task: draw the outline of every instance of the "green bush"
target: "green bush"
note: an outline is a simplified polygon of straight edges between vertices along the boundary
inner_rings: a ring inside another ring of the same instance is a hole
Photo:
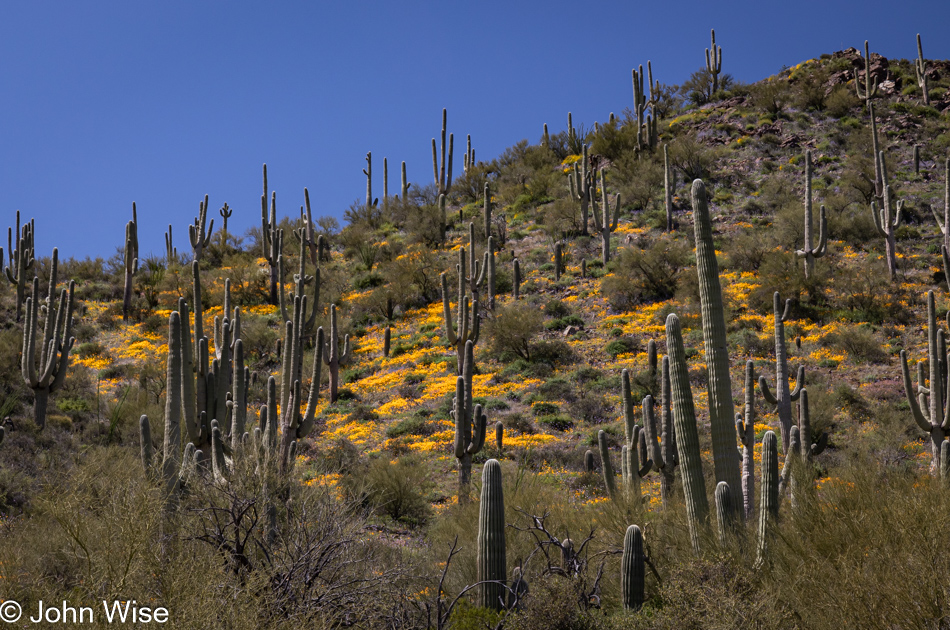
[[[487,338],[489,351],[503,359],[516,357],[531,361],[531,339],[543,329],[541,312],[533,305],[524,300],[514,302],[496,307],[495,317],[485,325],[484,331]]]
[[[686,242],[664,234],[656,239],[647,250],[634,247],[621,249],[618,253],[612,274],[604,277],[601,281],[601,291],[608,301],[611,307],[620,311],[628,311],[640,304],[669,299],[674,296],[683,272],[689,263],[691,248]]]

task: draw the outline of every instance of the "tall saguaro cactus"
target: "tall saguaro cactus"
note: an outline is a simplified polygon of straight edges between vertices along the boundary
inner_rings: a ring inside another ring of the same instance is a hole
[[[729,359],[721,287],[705,187],[701,179],[693,181],[691,192],[703,333],[705,344],[706,360],[709,372],[708,384],[709,408],[716,481],[727,481],[731,488],[739,488],[741,484],[740,464],[735,439],[734,419],[735,415],[731,383]]]
[[[452,166],[454,138],[453,134],[448,134],[448,150],[446,153],[447,113],[447,109],[443,108],[442,117],[441,142],[441,158],[437,148],[436,139],[432,138],[432,147],[434,178],[440,195],[448,195],[452,182]],[[446,172],[446,159],[448,162],[448,168]]]
[[[8,245],[7,252],[9,259],[9,264],[4,267],[4,272],[9,282],[16,287],[16,321],[21,320],[26,288],[28,277],[34,269],[35,258],[34,253],[34,245],[35,223],[32,219],[21,228],[20,223],[20,212],[16,211],[16,231],[8,227]],[[17,237],[14,242],[14,233]]]
[[[661,499],[665,506],[672,494],[674,475],[674,470],[678,463],[673,416],[672,414],[669,357],[665,355],[662,360],[662,378],[660,406],[661,420],[658,428],[654,406],[654,398],[648,395],[642,402],[643,425],[649,454],[655,468],[660,475],[660,483]]]
[[[477,580],[480,584],[478,588],[478,602],[483,607],[500,611],[504,606],[507,591],[505,582],[507,577],[504,498],[500,463],[493,458],[485,463],[482,473],[482,485],[480,501],[477,542]]]
[[[944,330],[937,325],[935,300],[933,290],[927,293],[928,341],[928,358],[926,365],[930,368],[926,386],[924,380],[924,362],[918,363],[918,383],[915,397],[907,360],[906,349],[900,352],[904,390],[914,419],[920,429],[929,435],[932,459],[931,470],[935,474],[939,468],[941,447],[950,427],[950,408],[947,404],[948,388],[944,373],[946,368],[947,346]]]
[[[825,255],[827,248],[827,226],[825,208],[824,204],[820,206],[818,245],[813,245],[812,196],[812,157],[811,150],[805,150],[805,189],[804,206],[805,210],[804,227],[804,248],[796,251],[797,256],[804,258],[805,277],[807,278],[814,273],[814,260]]]
[[[917,82],[922,92],[923,103],[930,106],[928,79],[926,73],[926,63],[922,51],[921,35],[918,32],[916,39],[917,42],[918,56],[915,62],[915,67]]]
[[[870,107],[870,100],[877,94],[878,86],[871,77],[870,66],[869,42],[866,40],[864,46],[864,87],[862,92],[861,82],[859,81],[857,70],[853,70],[853,75],[855,90],[857,97],[865,102]]]
[[[606,434],[602,429],[598,433],[598,445],[601,458],[602,471],[608,496],[612,499],[616,497],[616,488],[615,473],[610,458]]]
[[[616,204],[611,218],[609,205],[606,190],[603,170],[600,171],[601,205],[599,212],[595,207],[594,216],[595,228],[602,238],[602,261],[606,266],[610,259],[610,240],[612,232],[617,229],[619,219],[621,200],[619,193],[616,198]]]
[[[755,408],[755,378],[754,361],[748,360],[746,364],[744,389],[745,395],[745,413],[744,417],[740,414],[736,414],[736,429],[742,448],[742,491],[744,511],[746,519],[752,519],[754,507],[754,476]]]
[[[572,172],[568,174],[569,186],[571,197],[580,203],[581,213],[581,233],[586,236],[588,232],[588,222],[589,206],[594,194],[596,183],[589,165],[588,150],[586,144],[582,148],[581,166],[579,168],[577,162],[574,163]]]
[[[470,299],[466,292],[466,285],[471,283],[471,278],[467,277],[467,264],[464,247],[459,249],[459,262],[457,266],[459,278],[458,296],[456,306],[458,310],[457,317],[457,323],[454,327],[445,271],[440,275],[443,303],[443,314],[446,337],[449,343],[455,347],[457,358],[457,374],[461,375],[464,367],[464,355],[466,342],[478,343],[480,331],[480,317],[477,296],[470,304]],[[472,276],[476,281],[476,286],[480,281],[473,272]]]
[[[896,250],[896,231],[902,219],[903,200],[896,201],[896,206],[892,200],[890,185],[885,184],[883,189],[882,204],[879,210],[875,202],[871,202],[871,211],[878,234],[885,239],[885,253],[890,280],[895,281],[897,273]],[[880,151],[878,159],[881,164],[882,174],[884,170],[884,152]]]
[[[676,435],[676,442],[682,477],[691,542],[695,553],[699,554],[702,532],[708,524],[709,508],[701,459],[696,415],[689,383],[689,378],[679,319],[675,314],[670,314],[666,321],[667,348],[670,364],[673,415]]]
[[[799,368],[795,389],[791,391],[789,383],[790,374],[788,364],[784,324],[790,317],[791,300],[786,301],[783,309],[779,293],[774,291],[773,298],[775,350],[776,360],[776,390],[774,396],[770,390],[764,376],[759,376],[759,385],[762,395],[769,404],[776,405],[780,423],[783,447],[787,448],[789,441],[789,432],[793,424],[791,403],[798,400],[801,389],[804,385],[804,367]]]
[[[673,197],[674,177],[671,169],[668,150],[668,144],[664,144],[663,148],[664,160],[664,198],[666,214],[666,232],[672,232],[674,228],[673,213]]]
[[[283,237],[283,232],[278,226],[276,214],[276,192],[272,193],[270,200],[270,210],[268,214],[268,191],[267,168],[265,163],[263,169],[263,193],[261,199],[261,217],[263,258],[268,262],[270,274],[269,303],[273,305],[279,305],[278,288],[278,282],[283,280],[278,278],[278,261],[282,251]]]
[[[34,419],[38,427],[43,428],[45,424],[49,395],[62,387],[69,365],[69,355],[75,340],[71,335],[73,303],[75,283],[70,281],[68,289],[61,289],[58,306],[56,306],[56,292],[58,261],[58,250],[54,248],[51,261],[50,281],[46,305],[46,319],[42,333],[38,333],[39,305],[41,301],[39,293],[39,279],[34,277],[32,284],[32,296],[27,299],[26,306],[27,318],[24,324],[21,366],[21,372],[25,382],[34,392]],[[39,351],[39,364],[35,361]]]
[[[339,346],[340,334],[337,324],[336,304],[330,304],[330,332],[326,343],[323,347],[323,360],[329,368],[330,380],[330,403],[335,402],[338,396],[339,370],[340,366],[348,363],[351,357],[351,351],[348,333],[344,338],[342,351]]]
[[[712,77],[713,84],[712,93],[714,94],[718,91],[719,85],[718,77],[722,69],[722,55],[721,46],[717,46],[715,38],[715,31],[711,28],[711,48],[706,48],[705,55],[706,67],[707,71]]]
[[[228,237],[227,223],[229,218],[233,215],[233,208],[232,210],[226,202],[219,210],[219,213],[222,218],[222,225],[220,241],[222,245],[226,245]]]
[[[950,215],[950,158],[945,159],[945,181],[944,192],[945,190],[943,217],[941,217],[935,207],[932,206],[933,213],[939,227],[943,235],[943,242],[941,248],[945,274],[948,282],[948,287],[950,287],[950,221],[947,220]]]
[[[210,244],[214,220],[212,217],[210,224],[207,224],[207,215],[209,199],[207,194],[204,199],[200,204],[199,209],[199,216],[195,218],[193,224],[189,226],[189,239],[193,250],[194,260],[200,260],[204,248]]]
[[[133,219],[127,223],[126,228],[124,259],[124,281],[123,304],[123,321],[127,321],[131,306],[132,288],[132,280],[135,273],[137,273],[139,256],[138,247],[139,247],[137,235],[137,215],[135,202],[133,202],[132,209]]]
[[[461,375],[457,377],[452,415],[455,425],[454,451],[459,467],[459,501],[463,503],[467,498],[471,475],[472,457],[483,449],[486,435],[487,417],[482,411],[481,405],[474,405],[472,392],[474,368],[474,356],[473,343],[469,340],[465,345],[463,370]]]
[[[366,156],[367,168],[363,169],[363,172],[367,179],[366,190],[366,208],[369,209],[376,207],[378,203],[378,199],[374,199],[372,195],[372,156],[371,152],[367,152]]]

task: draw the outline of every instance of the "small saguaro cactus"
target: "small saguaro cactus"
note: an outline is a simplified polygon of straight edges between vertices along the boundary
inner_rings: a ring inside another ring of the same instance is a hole
[[[56,292],[58,261],[58,250],[54,248],[52,253],[49,288],[46,303],[46,319],[43,332],[38,333],[39,304],[42,300],[39,293],[39,279],[34,276],[32,284],[32,297],[27,297],[21,360],[21,371],[25,382],[34,392],[34,419],[39,429],[45,427],[47,408],[50,393],[57,391],[63,385],[69,364],[69,355],[75,340],[71,335],[72,325],[73,300],[75,283],[70,281],[68,289],[61,289],[58,306],[56,306]],[[40,355],[38,366],[36,362],[37,349]]]
[[[487,248],[485,254],[485,274],[487,278],[487,309],[494,311],[496,295],[496,260],[493,235],[488,237]]]
[[[383,180],[383,189],[384,193],[383,198],[383,207],[384,211],[389,209],[388,208],[389,197],[388,192],[388,162],[386,157],[384,157],[383,162],[383,171],[384,175]]]
[[[811,441],[812,437],[807,389],[802,388],[799,400],[799,427],[801,456],[803,460],[810,460],[823,452],[827,446],[828,440],[828,433],[823,431],[817,442],[813,443]]]
[[[504,427],[503,423],[499,421],[495,425],[495,435],[496,447],[499,452],[503,450],[504,440]]]
[[[799,367],[795,390],[790,389],[789,380],[790,374],[788,364],[784,324],[790,318],[791,300],[785,300],[784,309],[778,292],[774,292],[773,297],[775,351],[776,371],[776,390],[773,396],[764,375],[759,377],[759,387],[763,396],[768,403],[777,406],[777,411],[780,423],[783,446],[787,446],[789,432],[793,424],[791,403],[798,400],[801,389],[804,385],[804,367]]]
[[[728,546],[731,539],[735,532],[736,522],[736,511],[732,504],[733,502],[732,492],[726,482],[718,482],[714,495],[717,517],[717,522],[719,533],[719,540],[720,546],[724,548]]]
[[[742,448],[742,491],[744,511],[746,519],[752,519],[754,507],[754,476],[755,406],[754,396],[756,380],[755,378],[754,361],[748,360],[746,364],[744,389],[745,395],[745,417],[737,413],[736,418],[736,429]]]
[[[625,610],[639,610],[644,603],[645,561],[644,543],[641,529],[636,525],[630,525],[625,532],[621,565],[621,581],[622,605]]]
[[[722,294],[705,186],[698,178],[692,185],[691,192],[703,333],[708,371],[709,417],[712,436],[712,446],[716,481],[727,481],[731,488],[739,488],[741,483],[740,463],[736,447],[734,421],[735,414],[731,383],[730,368]],[[680,435],[677,427],[677,440]]]
[[[676,436],[676,442],[683,484],[691,542],[695,553],[699,554],[702,532],[708,524],[709,508],[701,459],[696,415],[689,383],[689,377],[679,318],[674,314],[670,314],[666,321],[667,348],[670,364],[672,405]]]
[[[126,228],[124,259],[124,280],[123,303],[123,321],[127,321],[131,307],[132,287],[132,280],[135,273],[137,274],[139,254],[138,249],[136,204],[133,201],[132,208],[133,219],[127,223]]]
[[[330,332],[326,343],[323,347],[323,361],[329,367],[330,379],[330,403],[335,402],[338,396],[339,374],[339,367],[348,363],[351,357],[351,351],[348,334],[343,338],[343,350],[339,350],[340,334],[337,323],[336,304],[330,304]]]
[[[582,149],[582,155],[579,168],[577,161],[574,163],[572,172],[568,174],[570,193],[571,197],[580,202],[581,212],[581,233],[586,236],[588,232],[588,221],[589,207],[596,186],[593,173],[590,168],[586,143]]]
[[[228,233],[227,226],[228,220],[233,214],[233,208],[232,210],[226,202],[219,210],[219,213],[222,218],[221,241],[222,245],[227,244]]]
[[[483,449],[486,435],[487,417],[482,411],[482,407],[473,403],[472,391],[474,368],[474,346],[470,340],[465,344],[463,373],[457,377],[452,415],[455,425],[454,451],[459,463],[459,501],[467,500],[471,474],[472,457]]]
[[[513,258],[513,298],[517,301],[520,297],[520,290],[522,278],[521,273],[520,263],[518,258]]]
[[[595,469],[595,459],[594,454],[592,450],[588,449],[585,453],[584,460],[584,468],[585,472],[589,473],[593,473]]]
[[[207,224],[208,196],[206,194],[204,200],[200,203],[199,210],[199,216],[195,218],[193,224],[189,226],[189,238],[193,251],[194,260],[200,260],[204,248],[210,244],[214,219],[211,219],[210,225]]]
[[[602,238],[602,261],[606,266],[610,259],[610,242],[611,234],[618,227],[621,201],[619,193],[616,198],[616,203],[611,217],[607,196],[604,178],[604,173],[602,169],[600,172],[601,206],[599,212],[595,206],[594,211],[594,218],[595,228]]]
[[[9,259],[9,264],[5,266],[4,272],[9,282],[16,287],[16,322],[21,320],[28,277],[33,274],[35,260],[34,247],[35,223],[32,219],[21,228],[20,223],[20,212],[16,211],[16,231],[8,227],[8,245],[7,252]],[[17,237],[14,242],[14,233]]]
[[[563,254],[562,245],[559,241],[554,244],[554,261],[555,281],[559,281],[563,270]]]
[[[715,31],[711,28],[711,48],[707,48],[705,52],[706,70],[712,77],[713,84],[712,89],[713,95],[718,91],[719,85],[718,77],[722,69],[722,57],[721,46],[717,46],[715,38]]]
[[[390,353],[391,339],[391,328],[388,324],[384,332],[383,345],[383,357],[388,358]]]
[[[482,472],[482,484],[479,511],[477,542],[477,560],[478,602],[482,607],[498,610],[504,609],[507,590],[505,582],[507,575],[505,528],[505,516],[501,466],[497,460],[491,459],[485,463]]]
[[[926,73],[926,63],[922,51],[921,35],[918,32],[916,39],[917,42],[918,56],[915,62],[915,67],[917,82],[922,92],[922,96],[924,105],[930,105],[928,79]]]
[[[447,110],[443,107],[442,118],[441,141],[441,159],[440,161],[435,137],[432,140],[432,147],[434,178],[437,186],[437,192],[441,195],[448,195],[452,182],[452,170],[453,148],[454,138],[453,134],[448,134],[448,152],[446,152],[446,144]],[[446,172],[446,158],[448,161],[448,169]]]
[[[760,565],[765,562],[771,528],[778,515],[779,497],[779,480],[777,440],[773,431],[767,431],[763,437],[762,442],[761,473],[760,473],[762,489],[761,490],[758,529],[758,547],[756,564]]]
[[[805,210],[804,237],[804,244],[803,249],[795,251],[797,255],[804,258],[805,277],[807,278],[814,273],[814,260],[825,255],[827,248],[827,226],[825,208],[824,204],[820,206],[819,228],[818,244],[813,247],[812,196],[812,159],[811,150],[805,150],[805,189],[804,206]]]
[[[853,70],[853,76],[856,94],[859,99],[863,100],[866,104],[870,105],[870,100],[877,94],[878,86],[871,77],[870,66],[869,42],[866,40],[864,46],[865,50],[863,59],[864,63],[864,84],[863,93],[861,83],[858,78],[857,68]]]
[[[598,433],[598,445],[601,458],[602,472],[604,477],[605,485],[608,496],[612,499],[616,496],[616,491],[615,474],[611,463],[606,433],[601,429]]]
[[[948,393],[944,373],[946,364],[947,348],[945,331],[937,325],[935,300],[933,290],[927,293],[928,341],[928,360],[917,363],[918,371],[917,397],[912,385],[906,350],[900,352],[904,390],[914,419],[920,429],[929,435],[932,459],[931,472],[937,473],[940,461],[940,450],[950,426],[950,406],[946,406]],[[926,384],[924,380],[925,364],[929,369],[929,378]]]
[[[920,152],[920,144],[913,144],[913,153],[914,171],[916,175],[920,175],[920,163],[921,159]]]
[[[508,610],[517,610],[521,608],[521,603],[529,591],[529,585],[523,574],[521,567],[515,567],[512,571],[512,585],[508,592],[507,603]]]

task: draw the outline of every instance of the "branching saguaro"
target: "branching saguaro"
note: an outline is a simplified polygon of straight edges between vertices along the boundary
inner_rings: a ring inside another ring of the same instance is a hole
[[[437,146],[436,139],[432,138],[432,148],[434,177],[439,195],[448,195],[452,182],[452,167],[454,136],[453,134],[448,134],[448,151],[446,151],[447,117],[447,109],[443,108],[442,115],[441,144],[441,153],[439,153]],[[448,163],[448,167],[446,171],[446,160]]]
[[[27,299],[26,307],[27,317],[24,325],[21,364],[21,371],[25,382],[34,392],[34,420],[39,428],[45,427],[49,395],[62,387],[69,365],[69,356],[75,340],[71,335],[73,303],[75,283],[70,281],[68,291],[64,288],[60,293],[58,306],[55,306],[58,263],[58,250],[54,248],[51,261],[50,281],[46,304],[46,320],[41,334],[38,330],[39,306],[41,299],[39,293],[39,279],[34,276],[32,284],[32,296]],[[38,364],[36,360],[37,351],[39,355]]]

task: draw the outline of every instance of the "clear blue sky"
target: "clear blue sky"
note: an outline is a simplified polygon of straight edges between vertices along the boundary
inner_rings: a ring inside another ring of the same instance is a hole
[[[261,164],[266,162],[281,214],[296,214],[308,186],[316,215],[339,215],[365,192],[364,155],[374,152],[374,194],[382,193],[382,157],[389,157],[393,191],[398,189],[398,164],[405,159],[411,182],[431,182],[431,138],[439,133],[443,106],[456,141],[456,172],[460,171],[466,133],[472,135],[477,159],[491,159],[523,137],[536,142],[546,121],[554,132],[564,128],[568,110],[586,127],[631,104],[630,69],[651,59],[657,80],[677,85],[702,65],[711,27],[723,49],[723,71],[750,83],[810,57],[870,41],[872,50],[889,57],[915,57],[915,34],[921,32],[926,58],[950,58],[950,3],[931,0],[847,2],[805,0],[801,2],[497,2],[203,2],[194,0],[89,2],[3,1],[0,28],[0,228],[13,224],[16,210],[37,220],[37,255],[46,256],[55,245],[64,257],[110,256],[121,243],[133,200],[138,203],[141,253],[163,254],[163,233],[172,222],[179,251],[187,249],[187,227],[207,193],[214,216],[225,201],[235,210],[229,226],[237,234],[260,222]]]

